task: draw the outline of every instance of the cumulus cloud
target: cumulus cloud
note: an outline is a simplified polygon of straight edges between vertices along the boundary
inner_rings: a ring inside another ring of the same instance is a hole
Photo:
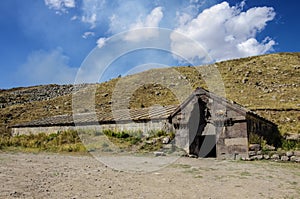
[[[156,7],[147,15],[143,17],[141,16],[134,22],[131,21],[131,24],[123,24],[125,30],[129,32],[122,38],[126,41],[133,42],[140,42],[140,41],[149,39],[155,37],[157,37],[159,33],[157,29],[153,29],[154,27],[158,27],[160,22],[163,18],[163,14],[162,7]],[[113,15],[110,20],[111,21],[110,26],[110,30],[113,31],[117,31],[117,33],[120,29],[119,27],[117,28],[114,26],[118,26],[119,22],[119,18],[117,15]],[[102,37],[97,40],[97,46],[100,48],[104,46],[108,38]],[[144,28],[142,32],[142,34],[136,34],[136,31],[133,30],[141,29]]]
[[[21,68],[17,73],[17,76],[22,78],[25,84],[31,85],[44,84],[56,83],[61,84],[70,84],[74,83],[75,78],[77,70],[76,68],[73,68],[68,65],[69,58],[63,54],[62,49],[59,48],[48,52],[43,50],[34,52],[29,55],[27,61]]]
[[[200,44],[207,53],[217,61],[247,56],[262,54],[270,51],[275,44],[275,41],[268,37],[264,40],[260,42],[256,39],[257,34],[265,28],[268,22],[274,19],[275,15],[273,8],[269,7],[255,7],[243,12],[243,3],[239,6],[230,6],[226,1],[206,9],[193,19],[189,19],[189,16],[181,15],[179,26],[175,30],[194,40]],[[201,58],[205,56],[199,52],[193,50],[190,45],[180,41],[180,37],[175,32],[171,36],[172,42],[172,48],[178,50],[190,59]]]
[[[66,12],[68,8],[73,8],[77,5],[75,5],[75,1],[73,0],[45,0],[45,4],[51,9],[53,9],[59,12]]]
[[[97,41],[97,44],[98,48],[101,48],[106,44],[107,38],[103,37],[101,39],[100,37]]]
[[[142,32],[145,34],[135,34],[135,32],[130,32],[126,35],[124,39],[127,41],[139,42],[139,41],[147,39],[158,36],[158,33],[156,29],[151,29],[151,28],[160,26],[159,25],[159,24],[163,17],[162,7],[157,7],[153,9],[150,14],[146,16],[144,20],[140,19],[135,23],[134,23],[130,26],[129,30],[132,30],[144,28],[150,28],[148,29],[144,29],[146,30]]]

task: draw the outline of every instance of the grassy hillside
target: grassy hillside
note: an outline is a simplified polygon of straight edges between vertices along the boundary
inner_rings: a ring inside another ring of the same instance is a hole
[[[182,99],[174,94],[174,90],[180,86],[186,88],[188,84],[191,89],[201,86],[205,88],[209,88],[203,79],[212,77],[207,77],[207,71],[216,69],[220,72],[224,85],[227,98],[236,102],[256,112],[279,125],[280,132],[283,134],[288,133],[300,133],[300,102],[299,98],[300,74],[300,53],[279,53],[220,62],[210,66],[190,67],[176,67],[151,70],[137,74],[121,78],[117,78],[107,82],[99,84],[89,85],[85,90],[96,89],[95,98],[95,103],[89,104],[85,103],[88,97],[86,94],[81,100],[83,107],[77,107],[79,112],[89,112],[94,106],[99,113],[109,111],[116,100],[128,100],[128,106],[131,108],[149,107],[157,104],[161,105],[178,104]],[[57,93],[50,96],[48,87],[42,86],[38,86],[27,88],[18,88],[7,90],[0,90],[0,103],[3,102],[3,106],[0,106],[0,129],[1,133],[6,132],[5,128],[10,125],[56,115],[72,113],[72,96],[69,86],[60,86],[54,85],[58,87],[52,91]],[[186,96],[192,91],[188,89],[178,89],[179,96]],[[38,92],[40,96],[48,92],[47,98],[29,94]],[[213,86],[214,91],[218,91],[218,85]],[[4,103],[9,101],[12,102],[16,101],[19,103]],[[28,89],[33,91],[21,92]]]

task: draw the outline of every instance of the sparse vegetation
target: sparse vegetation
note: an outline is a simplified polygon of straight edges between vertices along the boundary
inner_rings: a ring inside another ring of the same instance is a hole
[[[36,149],[39,151],[62,152],[85,152],[86,150],[79,137],[76,131],[72,130],[67,130],[69,131],[64,131],[47,135],[46,133],[41,133],[34,135],[33,134],[27,135],[21,135],[12,137],[8,136],[4,136],[0,137],[0,148],[4,149],[15,148],[20,150],[29,149]]]
[[[299,115],[300,107],[299,84],[300,68],[300,53],[279,53],[232,60],[217,63],[213,66],[206,66],[206,70],[212,67],[217,68],[220,73],[223,80],[227,98],[240,104],[277,124],[281,135],[288,133],[293,134],[300,134],[300,119]],[[182,67],[165,68],[146,71],[141,73],[120,78],[116,78],[104,83],[87,86],[86,91],[95,89],[95,104],[89,104],[86,95],[80,100],[85,106],[82,110],[78,108],[78,112],[86,112],[95,108],[98,114],[111,112],[112,100],[112,96],[116,96],[116,87],[120,86],[118,83],[122,80],[122,84],[128,86],[132,85],[135,89],[128,97],[129,101],[129,108],[151,107],[157,104],[161,106],[180,103],[180,99],[174,93],[173,89],[180,80],[185,80],[193,88],[200,87],[209,88],[203,78],[203,66],[195,67]],[[56,95],[46,100],[31,99],[31,94],[21,95],[14,94],[15,91],[25,91],[29,93],[40,89],[43,86],[37,86],[25,88],[17,88],[6,90],[0,90],[0,134],[4,136],[9,135],[9,126],[42,118],[65,114],[72,114],[72,102],[72,94],[67,94],[60,96]],[[155,83],[143,85],[136,88],[134,86],[138,85],[143,81],[145,77],[151,82]],[[293,143],[284,143],[284,146],[291,147]],[[7,104],[9,99],[14,100],[14,104]],[[177,73],[170,73],[175,70]]]
[[[10,136],[0,136],[0,149],[6,149],[8,150],[12,148],[24,151],[32,149],[39,151],[62,152],[82,152],[100,150],[103,152],[120,152],[124,151],[137,152],[149,152],[161,149],[163,147],[162,138],[167,137],[174,137],[173,133],[167,133],[161,130],[151,130],[151,136],[145,137],[142,131],[119,131],[107,129],[102,131],[78,129],[80,130],[68,130],[50,134],[41,133],[37,134],[21,135],[12,137]],[[153,141],[150,144],[149,141]]]

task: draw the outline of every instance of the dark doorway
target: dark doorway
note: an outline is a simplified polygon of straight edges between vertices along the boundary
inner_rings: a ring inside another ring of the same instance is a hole
[[[197,138],[199,138],[200,146],[200,150],[198,156],[201,157],[205,158],[206,157],[216,157],[216,136],[214,135],[204,135]]]

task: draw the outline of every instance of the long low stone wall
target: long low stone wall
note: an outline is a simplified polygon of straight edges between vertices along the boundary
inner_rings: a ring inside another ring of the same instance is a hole
[[[53,133],[57,133],[58,131],[73,130],[81,130],[79,129],[89,130],[102,131],[100,130],[108,129],[116,131],[142,131],[146,136],[150,130],[160,130],[165,129],[167,125],[167,121],[165,120],[156,120],[158,121],[136,122],[120,123],[95,125],[73,126],[60,126],[38,127],[26,127],[12,128],[11,131],[13,136],[20,135],[25,135],[43,133],[49,134]]]

